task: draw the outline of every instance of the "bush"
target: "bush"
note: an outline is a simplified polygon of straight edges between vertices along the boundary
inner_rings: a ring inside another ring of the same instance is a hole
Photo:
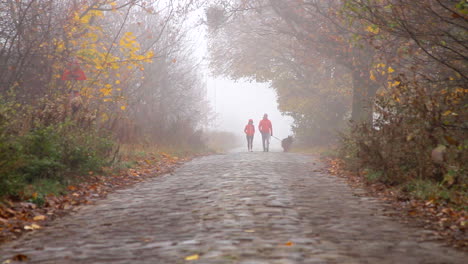
[[[73,175],[86,173],[89,171],[97,171],[108,162],[108,158],[112,150],[113,144],[109,137],[89,129],[87,130],[80,128],[72,121],[68,121],[57,125],[52,125],[44,127],[37,127],[23,135],[8,135],[0,132],[0,197],[6,196],[19,197],[25,188],[29,185],[49,180],[55,182],[66,184]]]
[[[377,99],[374,124],[371,126],[367,124],[360,124],[354,125],[349,133],[343,137],[341,147],[341,155],[347,160],[358,164],[359,170],[368,169],[375,172],[382,172],[382,176],[376,177],[381,181],[391,185],[398,185],[404,183],[418,181],[426,181],[428,186],[438,186],[438,184],[450,189],[467,189],[468,179],[466,175],[468,163],[468,142],[466,138],[466,100],[467,90],[459,88],[437,91],[415,85],[400,85],[390,94],[381,94]],[[419,196],[427,197],[420,192],[430,193],[418,183]]]

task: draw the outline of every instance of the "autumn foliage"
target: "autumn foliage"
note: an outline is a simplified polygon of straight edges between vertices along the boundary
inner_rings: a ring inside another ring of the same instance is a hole
[[[294,131],[300,145],[320,145],[334,143],[342,134],[341,154],[351,168],[371,179],[391,185],[401,185],[402,189],[423,199],[439,199],[445,203],[453,203],[461,209],[467,200],[467,140],[467,70],[466,53],[468,4],[464,1],[415,1],[409,0],[395,1],[321,0],[317,1],[297,0],[258,0],[254,1],[236,1],[215,6],[207,11],[208,24],[211,29],[211,52],[213,73],[237,79],[243,78],[269,83],[277,92],[280,111],[294,118]]]
[[[115,164],[120,159],[119,144],[174,145],[186,145],[201,139],[200,132],[195,133],[206,119],[209,111],[203,95],[203,82],[196,66],[197,62],[190,52],[191,47],[187,44],[186,21],[182,15],[192,11],[197,7],[190,3],[177,5],[170,2],[165,3],[137,0],[90,0],[44,1],[29,0],[25,1],[1,1],[0,6],[0,122],[0,196],[22,197],[24,189],[32,184],[58,182],[66,185],[74,176],[93,171],[98,171],[105,165]]]

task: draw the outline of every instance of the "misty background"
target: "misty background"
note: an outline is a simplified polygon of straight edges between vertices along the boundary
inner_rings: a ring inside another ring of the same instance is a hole
[[[254,139],[254,149],[261,149],[261,135],[258,131],[258,123],[266,112],[273,125],[273,135],[278,138],[282,139],[292,134],[291,128],[292,118],[281,114],[277,107],[277,97],[276,92],[265,83],[261,83],[244,81],[235,81],[223,78],[217,78],[207,77],[207,96],[215,114],[214,120],[211,122],[210,129],[226,131],[236,134],[242,141],[244,138],[244,128],[247,123],[248,119],[253,119],[256,129],[256,133]],[[276,149],[280,147],[280,141],[272,137],[271,143],[272,148]]]
[[[293,120],[290,116],[284,115],[278,110],[277,94],[275,90],[270,87],[270,83],[260,83],[255,81],[243,80],[232,80],[228,78],[214,76],[209,69],[209,53],[208,42],[209,38],[206,25],[197,26],[198,22],[206,19],[205,10],[201,9],[194,12],[194,16],[189,19],[192,26],[188,33],[189,37],[193,44],[194,48],[194,54],[201,62],[199,65],[201,71],[204,75],[206,86],[206,99],[209,103],[212,112],[212,116],[208,118],[209,120],[205,125],[205,130],[224,131],[234,134],[238,139],[238,146],[244,146],[245,140],[245,136],[244,129],[249,119],[253,119],[256,130],[254,138],[254,150],[262,150],[261,135],[258,131],[258,124],[266,112],[273,126],[273,135],[278,138],[281,139],[293,134],[291,127]],[[273,137],[271,140],[271,149],[276,150],[281,149],[281,142]]]

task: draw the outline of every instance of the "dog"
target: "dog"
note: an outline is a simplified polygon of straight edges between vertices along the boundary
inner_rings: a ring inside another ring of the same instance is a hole
[[[284,151],[284,152],[288,152],[289,151],[291,147],[293,142],[293,137],[291,136],[287,136],[289,137],[285,138],[281,141],[281,145]]]

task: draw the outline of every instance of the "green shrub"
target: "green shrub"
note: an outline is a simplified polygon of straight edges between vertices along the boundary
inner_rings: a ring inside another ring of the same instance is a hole
[[[366,170],[365,173],[365,177],[367,181],[371,182],[384,181],[383,177],[384,173],[382,171],[378,171]]]
[[[81,128],[71,121],[67,121],[56,125],[52,125],[45,127],[37,127],[23,135],[8,135],[0,132],[0,197],[5,196],[19,197],[29,185],[38,186],[42,183],[49,181],[67,185],[73,175],[82,174],[92,171],[98,171],[107,163],[113,147],[113,143],[108,135],[102,135],[94,130]]]

